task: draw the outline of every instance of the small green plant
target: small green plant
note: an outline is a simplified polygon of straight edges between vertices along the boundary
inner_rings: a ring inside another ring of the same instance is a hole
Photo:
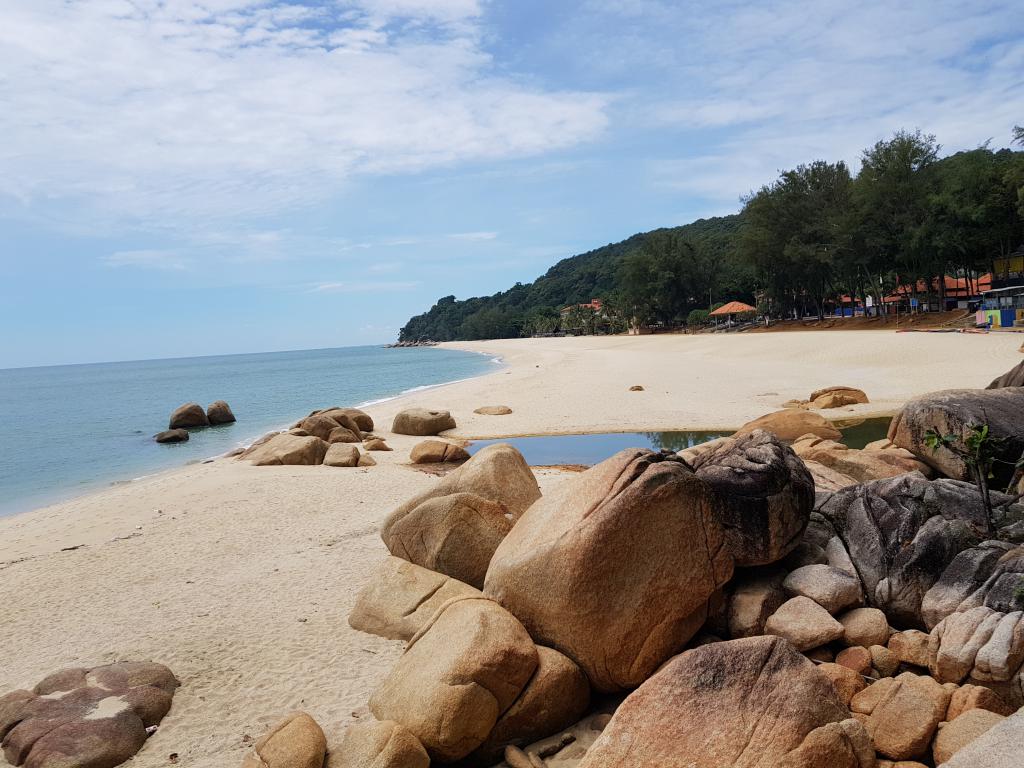
[[[992,470],[1007,440],[991,434],[988,424],[971,424],[965,436],[953,434],[941,435],[933,430],[928,430],[924,437],[925,445],[933,451],[944,448],[964,461],[979,490],[984,508],[989,535],[995,535],[995,524],[989,482],[993,477]]]
[[[1022,581],[1014,588],[1013,593],[1013,600],[1016,604],[1020,605],[1024,605],[1024,581]]]

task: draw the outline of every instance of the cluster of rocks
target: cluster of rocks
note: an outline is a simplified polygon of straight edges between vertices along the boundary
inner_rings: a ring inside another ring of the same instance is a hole
[[[488,765],[503,757],[507,766],[693,766],[758,765],[844,768],[1011,765],[1018,762],[964,762],[977,745],[1021,759],[1004,745],[1024,730],[1024,660],[1024,546],[1024,509],[1013,497],[992,494],[1001,519],[988,521],[980,493],[959,468],[924,444],[929,429],[962,435],[982,412],[995,435],[1016,435],[1009,402],[1024,406],[1024,391],[1007,389],[927,396],[908,404],[886,439],[856,451],[841,444],[833,424],[806,409],[786,409],[748,424],[734,435],[672,455],[625,450],[541,496],[529,469],[510,445],[490,446],[388,516],[381,533],[390,554],[362,591],[348,620],[354,628],[408,643],[405,654],[369,700],[374,721],[353,726],[340,747],[341,765]],[[619,701],[610,717],[595,721],[591,701]]]
[[[807,400],[792,400],[785,403],[783,407],[790,408],[819,409],[817,410],[838,408],[850,405],[865,404],[869,402],[866,393],[857,388],[842,386],[832,386],[813,391]]]
[[[361,409],[336,407],[315,410],[287,431],[266,434],[236,456],[257,466],[284,465],[322,465],[334,467],[364,467],[376,465],[376,461],[369,455],[370,451],[391,451],[384,439],[373,434],[374,423],[371,417]]]
[[[159,443],[170,443],[183,442],[189,439],[188,430],[233,423],[237,420],[228,403],[222,400],[217,400],[209,405],[205,410],[197,403],[187,403],[174,410],[169,419],[168,429],[154,435],[154,440]]]
[[[60,768],[75,766],[86,768],[105,768],[118,765],[136,754],[170,709],[173,697],[179,683],[168,668],[156,663],[121,662],[98,667],[65,669],[50,675],[38,683],[32,691],[17,690],[0,697],[0,739],[6,761],[11,765],[32,768]]]

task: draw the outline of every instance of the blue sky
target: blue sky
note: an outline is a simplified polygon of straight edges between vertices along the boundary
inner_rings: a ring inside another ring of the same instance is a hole
[[[796,163],[819,158],[857,160],[860,150],[902,126],[936,133],[946,151],[1008,143],[1012,125],[1024,122],[1024,30],[1019,2],[671,2],[660,0],[331,0],[303,3],[219,0],[0,0],[0,367],[336,346],[391,341],[404,321],[443,295],[478,296],[536,278],[558,259],[655,227],[736,211],[740,197]]]

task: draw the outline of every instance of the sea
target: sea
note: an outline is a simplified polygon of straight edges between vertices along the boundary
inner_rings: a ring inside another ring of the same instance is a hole
[[[271,430],[284,429],[314,409],[335,406],[366,406],[414,391],[493,372],[501,361],[481,354],[436,348],[390,348],[362,346],[329,349],[7,369],[0,370],[0,515],[15,514],[154,473],[217,456],[244,445]],[[179,404],[195,401],[205,406],[217,399],[228,401],[237,419],[237,423],[192,431],[188,443],[156,444],[151,436],[167,428],[168,417]]]

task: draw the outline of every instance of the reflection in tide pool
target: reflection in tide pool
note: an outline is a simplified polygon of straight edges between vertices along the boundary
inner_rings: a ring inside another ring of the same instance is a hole
[[[723,431],[674,431],[662,432],[601,433],[537,436],[473,441],[467,450],[472,454],[486,446],[498,443],[508,443],[518,449],[531,466],[572,465],[594,465],[625,448],[642,448],[675,452],[730,434]],[[843,428],[843,442],[851,448],[862,448],[868,443],[886,437],[890,418],[873,418]]]

